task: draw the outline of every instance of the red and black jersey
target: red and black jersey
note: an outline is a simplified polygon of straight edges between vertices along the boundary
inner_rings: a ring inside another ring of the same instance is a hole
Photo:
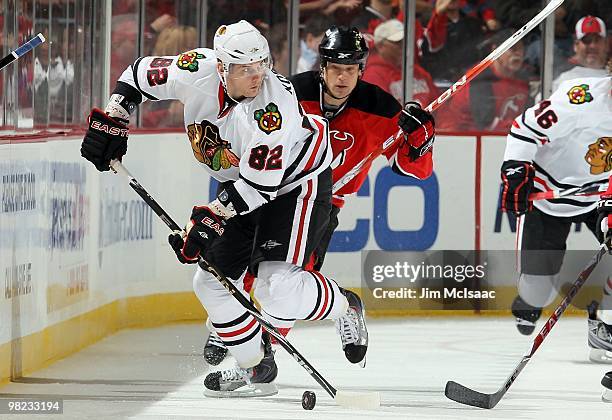
[[[384,142],[398,132],[398,117],[402,107],[394,97],[375,85],[360,80],[344,105],[332,115],[322,111],[322,90],[318,71],[309,71],[292,76],[290,80],[294,86],[299,102],[307,113],[325,116],[329,121],[330,140],[333,152],[332,174],[334,183],[340,179],[379,147]],[[395,172],[401,175],[425,179],[432,173],[433,165],[431,151],[412,163],[408,158],[408,146],[405,141],[399,140],[384,153]],[[341,208],[345,202],[343,196],[357,192],[367,176],[371,165],[367,165],[353,179],[337,191],[334,191],[333,204]]]

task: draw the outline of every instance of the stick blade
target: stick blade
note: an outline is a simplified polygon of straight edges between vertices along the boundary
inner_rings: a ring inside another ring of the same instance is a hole
[[[380,406],[380,394],[377,392],[364,392],[346,391],[338,390],[334,399],[337,404],[346,408],[370,410],[377,410]]]
[[[494,400],[493,395],[479,392],[473,390],[453,381],[448,381],[445,388],[445,394],[447,398],[462,404],[488,409],[492,408],[496,405],[497,401]]]

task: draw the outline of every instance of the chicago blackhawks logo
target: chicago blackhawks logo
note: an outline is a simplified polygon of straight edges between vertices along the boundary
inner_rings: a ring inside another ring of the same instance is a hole
[[[238,167],[239,163],[239,158],[230,150],[231,146],[229,142],[221,139],[218,127],[206,120],[199,124],[196,123],[188,125],[187,131],[194,155],[198,161],[205,164],[215,171],[222,169],[228,169],[232,166]]]
[[[582,104],[587,102],[591,102],[593,100],[593,96],[589,91],[590,87],[586,84],[580,84],[582,85],[573,86],[567,93],[569,100],[571,104]]]
[[[254,119],[257,121],[259,129],[265,133],[268,134],[281,128],[282,121],[282,117],[280,113],[277,105],[273,103],[269,103],[264,109],[259,109],[254,112]]]
[[[588,150],[584,158],[590,166],[590,173],[593,175],[598,175],[612,170],[612,137],[602,137],[593,143],[589,145]]]
[[[188,51],[190,52],[183,53],[178,56],[177,65],[180,69],[189,71],[194,72],[198,71],[199,65],[197,60],[205,58],[203,54],[198,53],[195,51]]]

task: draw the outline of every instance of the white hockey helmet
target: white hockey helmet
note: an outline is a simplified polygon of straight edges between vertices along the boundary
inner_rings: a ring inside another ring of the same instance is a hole
[[[251,24],[244,19],[236,23],[228,25],[223,25],[218,28],[215,34],[213,43],[216,56],[223,66],[223,71],[222,80],[225,85],[225,79],[229,71],[231,64],[246,64],[258,62],[263,62],[267,68],[272,68],[272,61],[269,46],[265,37]]]

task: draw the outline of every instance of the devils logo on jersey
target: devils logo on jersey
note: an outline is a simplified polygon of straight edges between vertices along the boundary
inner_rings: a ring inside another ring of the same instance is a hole
[[[179,55],[176,63],[179,68],[183,70],[187,70],[191,72],[195,72],[198,71],[198,59],[202,59],[206,57],[202,54],[198,53],[195,51],[189,51]]]
[[[215,171],[217,171],[239,165],[239,158],[230,150],[231,146],[229,142],[221,139],[218,127],[206,120],[199,124],[196,123],[188,125],[187,131],[194,155],[198,161],[205,164]]]
[[[588,150],[584,158],[590,166],[590,173],[593,175],[598,175],[607,172],[612,171],[612,137],[602,137],[593,143],[589,145]]]
[[[349,149],[354,145],[354,136],[350,133],[342,131],[335,130],[331,130],[329,134],[333,152],[334,160],[332,165],[332,169],[343,164],[346,159],[346,154]]]
[[[569,90],[567,94],[569,98],[570,103],[575,104],[582,104],[587,102],[591,102],[593,100],[593,96],[589,91],[589,85],[585,84],[574,86]]]
[[[271,102],[263,109],[259,109],[254,112],[254,118],[257,122],[260,130],[267,134],[280,129],[282,124],[282,117],[279,110],[277,105]]]

